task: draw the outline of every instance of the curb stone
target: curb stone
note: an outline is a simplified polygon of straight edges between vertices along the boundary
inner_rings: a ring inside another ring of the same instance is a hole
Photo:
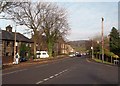
[[[27,62],[20,63],[16,65],[17,64],[9,63],[1,65],[4,66],[4,68],[2,70],[13,68],[14,68],[21,66],[25,66],[23,65],[27,66],[25,65],[38,64],[42,64],[50,62],[60,60],[58,59],[68,58],[68,56],[64,57],[66,56],[62,57],[64,56],[61,56],[56,58],[50,59],[44,59],[34,60]],[[6,66],[7,67],[5,67],[5,66]]]

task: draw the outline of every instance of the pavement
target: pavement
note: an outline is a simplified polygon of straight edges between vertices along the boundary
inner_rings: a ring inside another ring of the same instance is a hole
[[[23,62],[18,63],[20,64],[11,64],[13,63],[3,64],[2,66],[2,70],[10,69],[13,68],[17,68],[23,66],[29,66],[37,64],[43,64],[51,62],[65,58],[70,58],[67,56],[62,55],[52,58],[38,59],[31,59],[27,61]]]

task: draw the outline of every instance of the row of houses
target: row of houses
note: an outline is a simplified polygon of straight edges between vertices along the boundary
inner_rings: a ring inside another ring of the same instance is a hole
[[[15,38],[15,32],[12,32],[12,28],[10,25],[6,27],[6,30],[1,30],[2,36],[1,40],[2,40],[0,43],[1,44],[1,48],[0,51],[1,49],[1,54],[0,54],[2,58],[2,62],[3,64],[8,63],[12,63],[14,58],[14,48]],[[28,56],[28,53],[31,53],[30,58],[32,57],[33,50],[33,46],[32,48],[34,41],[33,43],[32,39],[28,39],[30,38],[24,36],[23,34],[16,32],[16,45],[15,43],[16,47],[16,51],[15,52],[18,52],[19,54],[19,56],[22,51],[23,50],[24,50],[22,54],[24,56]],[[55,44],[55,46],[53,50],[59,54],[69,54],[69,52],[73,52],[74,50],[72,47],[63,40],[60,42]],[[24,48],[23,45],[29,48],[29,52],[28,50],[26,50],[20,48]],[[43,48],[42,46],[42,50],[46,48],[45,44]],[[42,38],[41,42],[43,40]],[[38,45],[39,44],[35,45],[38,46]],[[39,50],[38,48],[37,50]]]

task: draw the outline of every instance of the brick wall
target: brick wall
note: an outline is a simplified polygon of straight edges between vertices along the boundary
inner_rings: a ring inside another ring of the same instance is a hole
[[[2,64],[11,63],[13,62],[13,56],[2,56]]]

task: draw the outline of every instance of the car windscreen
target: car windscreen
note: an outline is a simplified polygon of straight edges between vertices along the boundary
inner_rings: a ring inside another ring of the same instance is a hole
[[[41,53],[37,53],[37,55],[41,55]]]
[[[46,53],[41,53],[44,55],[46,55]]]

